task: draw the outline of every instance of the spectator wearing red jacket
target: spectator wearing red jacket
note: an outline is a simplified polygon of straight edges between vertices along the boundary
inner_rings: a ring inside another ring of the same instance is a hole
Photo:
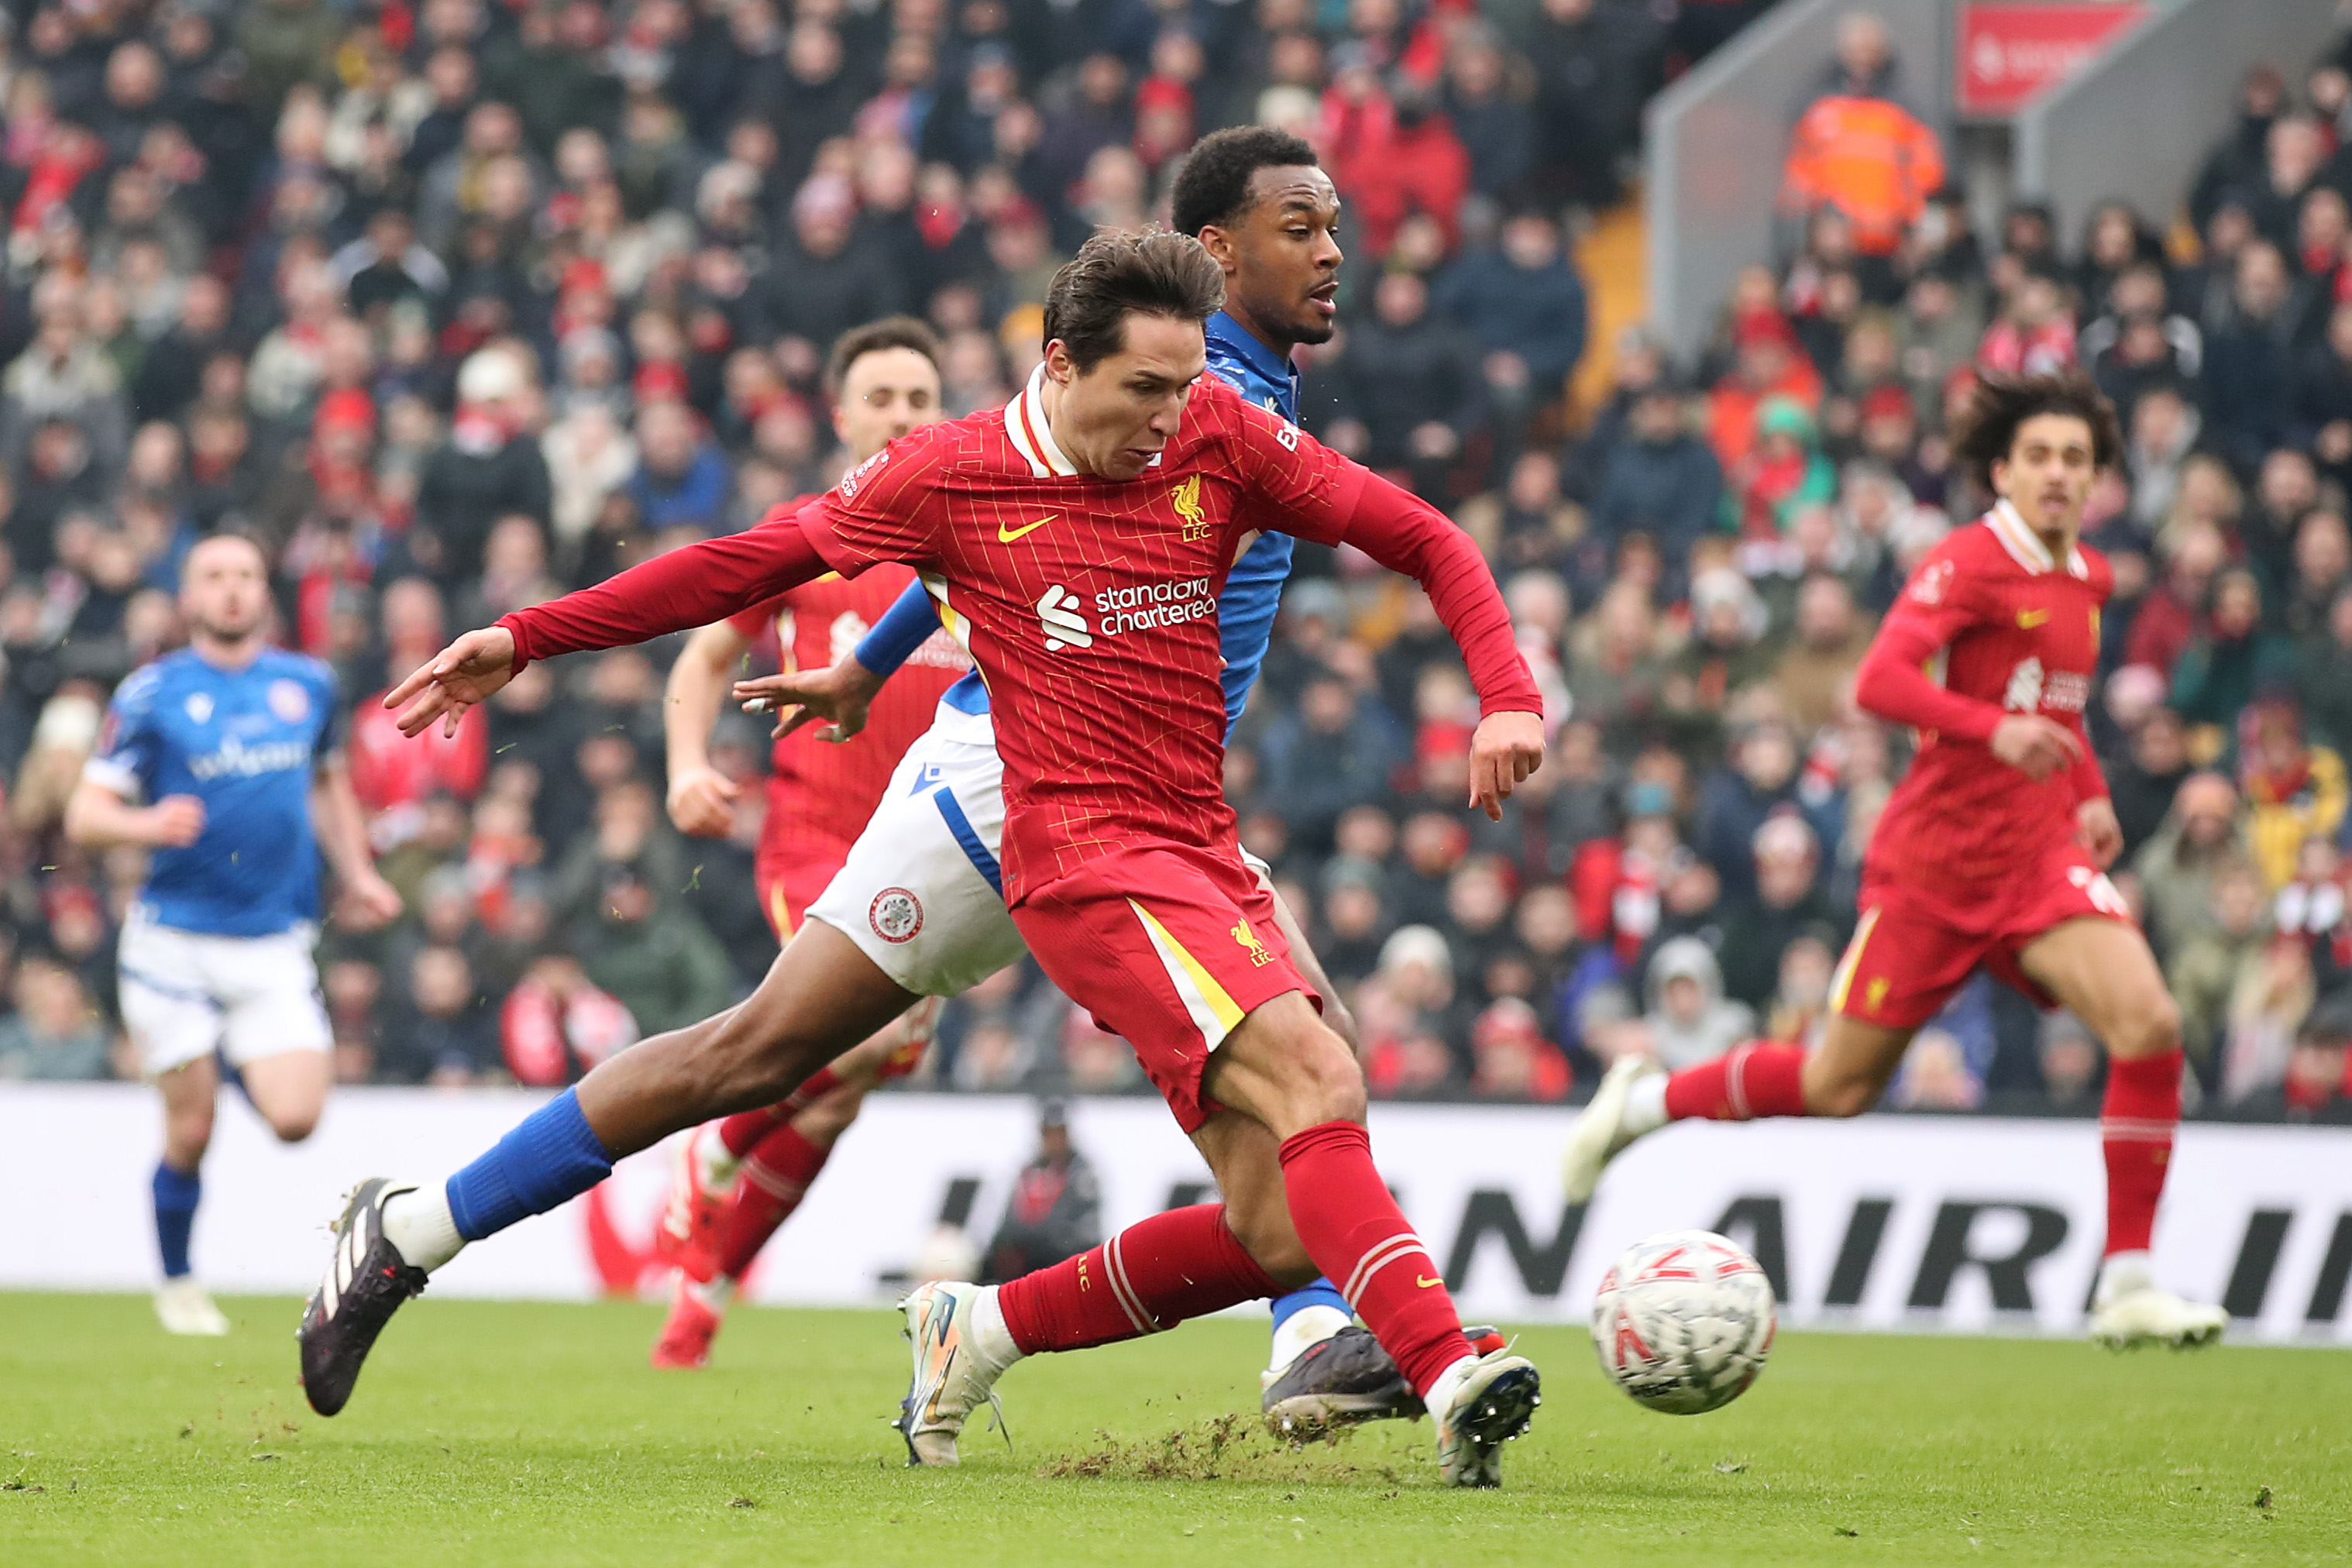
[[[518,1083],[536,1087],[561,1087],[573,1082],[616,1052],[636,1042],[637,1026],[626,1005],[589,982],[578,961],[564,952],[550,952],[536,959],[509,995],[500,1014],[500,1045],[506,1066]]]
[[[445,792],[469,802],[481,789],[488,768],[487,724],[469,713],[450,737],[438,726],[413,740],[401,734],[379,691],[361,700],[353,710],[348,744],[353,790],[370,817],[370,837],[379,854],[413,837],[421,823],[423,804],[429,796]],[[383,609],[389,671],[403,675],[434,657],[444,642],[445,618],[440,593],[422,578],[404,578],[385,590]]]
[[[1418,83],[1401,83],[1391,97],[1360,47],[1337,49],[1333,85],[1325,93],[1318,143],[1328,171],[1360,226],[1364,247],[1372,258],[1385,257],[1403,219],[1418,211],[1440,224],[1449,254],[1459,243],[1459,209],[1470,187],[1470,159],[1445,116],[1437,110],[1435,91]]]

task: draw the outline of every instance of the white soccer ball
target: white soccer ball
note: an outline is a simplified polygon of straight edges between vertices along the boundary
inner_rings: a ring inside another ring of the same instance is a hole
[[[1764,1365],[1777,1328],[1776,1300],[1763,1271],[1749,1254],[1722,1236],[1696,1229],[1656,1234],[1625,1250],[1605,1273],[1592,1308],[1591,1334],[1602,1369],[1631,1398],[1654,1411],[1678,1415],[1700,1414],[1725,1406],[1751,1385]]]

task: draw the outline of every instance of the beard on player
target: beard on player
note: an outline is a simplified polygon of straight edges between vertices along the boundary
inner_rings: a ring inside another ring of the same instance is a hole
[[[1174,201],[1178,227],[1200,239],[1225,275],[1227,311],[1268,346],[1280,350],[1328,342],[1335,333],[1339,269],[1344,258],[1336,237],[1340,203],[1329,175],[1316,163],[1312,146],[1270,128],[1249,125],[1214,133],[1196,146],[1180,177]]]
[[[1338,274],[1343,256],[1335,237],[1339,203],[1328,176],[1320,168],[1292,166],[1260,169],[1253,178],[1253,203],[1231,234],[1233,268],[1228,276],[1227,310],[1255,333],[1287,345],[1324,343],[1335,335]]]
[[[191,552],[184,566],[180,610],[194,637],[234,647],[257,639],[266,628],[272,607],[264,560],[258,546],[239,535],[224,535],[203,541]]]

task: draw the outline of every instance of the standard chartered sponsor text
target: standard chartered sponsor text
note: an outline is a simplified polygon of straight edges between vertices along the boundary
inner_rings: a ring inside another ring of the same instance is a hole
[[[1102,590],[1095,595],[1092,605],[1100,617],[1097,634],[1108,636],[1129,631],[1176,626],[1214,615],[1216,599],[1208,577],[1197,577],[1177,581],[1142,584]]]

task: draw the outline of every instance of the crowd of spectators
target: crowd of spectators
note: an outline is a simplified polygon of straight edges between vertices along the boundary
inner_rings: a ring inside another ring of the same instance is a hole
[[[950,412],[1001,403],[1034,362],[1044,282],[1085,233],[1153,218],[1185,147],[1216,125],[1260,120],[1313,139],[1347,200],[1342,335],[1307,356],[1307,426],[1448,509],[1490,556],[1553,710],[1552,757],[1497,826],[1460,809],[1475,700],[1424,596],[1351,554],[1304,547],[1266,672],[1228,756],[1228,793],[1360,1022],[1375,1093],[1561,1100],[1622,1050],[1689,1062],[1754,1033],[1808,1037],[1852,919],[1860,854],[1906,742],[1853,710],[1850,677],[1910,563],[1981,503],[1948,468],[1941,410],[1970,364],[2087,363],[2126,409],[2130,462],[2098,500],[2095,539],[2119,563],[2098,723],[2152,929],[2191,1016],[2191,1047],[2209,1100],[2315,1111],[2338,1092],[2329,1001],[2352,961],[2335,858],[2352,694],[2352,325],[2347,75],[2251,81],[2244,125],[2193,180],[2193,233],[2105,210],[2074,253],[2045,215],[2021,208],[1979,239],[1923,123],[1874,174],[1851,155],[1902,88],[1880,31],[1860,20],[1793,127],[1786,255],[1743,276],[1701,363],[1628,335],[1596,407],[1565,396],[1591,345],[1575,243],[1584,215],[1622,198],[1647,94],[1762,7],[1749,0],[1558,0],[1473,6],[1459,0],[244,0],[216,6],[84,0],[22,11],[0,54],[0,1078],[121,1071],[111,950],[140,864],[73,850],[57,826],[113,681],[177,640],[172,585],[191,541],[226,527],[261,538],[278,574],[285,642],[331,662],[352,703],[351,764],[404,920],[367,936],[327,925],[320,972],[346,1080],[551,1083],[740,994],[774,952],[751,889],[756,808],[729,841],[683,838],[664,814],[659,689],[674,645],[533,666],[450,739],[401,740],[373,698],[457,630],[757,517],[837,471],[815,375],[834,335],[899,309],[941,329]],[[1106,1092],[1143,1087],[1130,1054],[1020,965],[951,1005],[925,1076],[939,1086]],[[1903,1104],[2095,1103],[2088,1044],[1979,986],[1927,1034],[1896,1092]],[[748,783],[765,767],[765,734],[729,719],[712,761]]]

